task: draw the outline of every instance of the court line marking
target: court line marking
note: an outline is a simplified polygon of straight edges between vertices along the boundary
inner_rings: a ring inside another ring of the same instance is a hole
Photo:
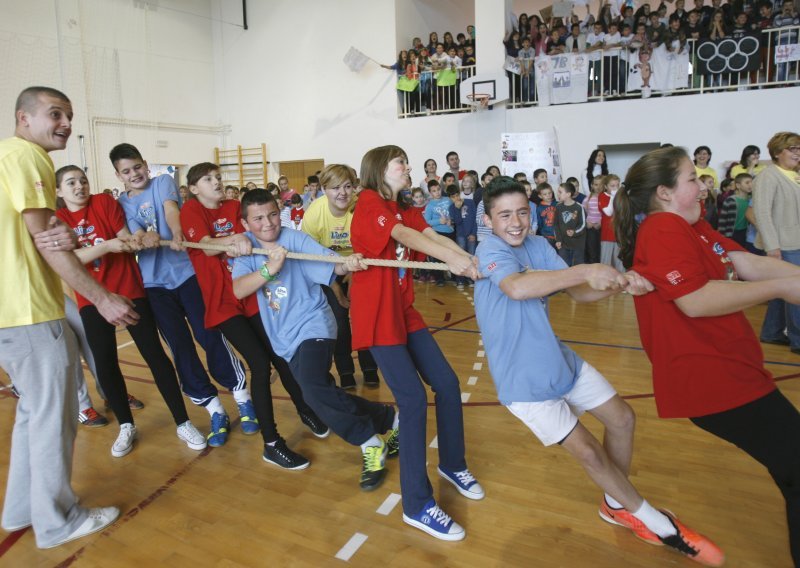
[[[480,358],[484,358],[485,356],[485,352],[484,350],[481,350],[477,351],[477,357]]]
[[[478,371],[482,370],[483,365],[481,362],[477,362],[473,364],[473,369],[474,371]]]
[[[462,391],[461,396],[461,398],[462,404],[468,402],[471,395],[471,393],[463,393]]]
[[[132,339],[131,341],[125,343],[118,346],[116,350],[120,350],[135,343]]]
[[[349,561],[350,559],[367,540],[368,536],[362,533],[356,532],[340,550],[336,553],[335,558],[345,561]]]
[[[430,448],[438,448],[438,436],[439,435],[435,436],[429,445]]]
[[[478,377],[476,376],[470,376],[468,379],[467,384],[471,386],[475,385],[477,383],[478,379]]]
[[[394,508],[401,500],[401,495],[396,493],[390,493],[384,501],[379,507],[376,511],[376,513],[387,516],[391,513]]]

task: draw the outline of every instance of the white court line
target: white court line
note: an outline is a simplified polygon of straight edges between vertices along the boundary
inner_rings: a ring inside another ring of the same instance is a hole
[[[438,448],[438,435],[434,437],[429,446],[431,448]]]
[[[117,350],[119,350],[130,345],[134,344],[134,341],[130,341],[123,344],[119,345],[118,344]]]
[[[471,393],[461,393],[461,399],[462,403],[466,403],[468,402],[471,395]]]
[[[483,350],[479,350],[477,353],[477,357],[480,358],[484,358],[485,356],[485,351]]]
[[[478,377],[476,376],[470,376],[468,379],[467,384],[471,386],[476,384],[478,380]]]
[[[356,532],[340,550],[336,553],[335,558],[345,561],[348,561],[358,550],[368,538],[368,536],[364,534]]]
[[[484,345],[482,339],[479,339],[478,344],[479,346],[483,346]]]
[[[474,371],[478,371],[482,370],[483,365],[484,364],[480,362],[476,362],[475,364],[474,362],[473,369]]]
[[[401,500],[401,494],[391,493],[389,495],[381,505],[376,511],[378,514],[385,515],[389,515],[394,508]]]

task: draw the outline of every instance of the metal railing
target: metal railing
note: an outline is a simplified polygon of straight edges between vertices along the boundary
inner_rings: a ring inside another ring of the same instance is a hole
[[[748,46],[732,45],[728,38],[709,44],[708,40],[687,40],[682,44],[675,40],[670,53],[686,62],[685,83],[680,72],[677,83],[669,88],[646,91],[629,81],[629,70],[638,62],[638,51],[628,51],[626,61],[619,48],[607,51],[597,50],[582,54],[589,59],[595,56],[596,61],[589,61],[586,102],[594,102],[657,95],[665,96],[698,93],[709,93],[800,85],[800,60],[790,60],[800,56],[800,26],[767,29],[752,37],[755,41]],[[460,82],[474,75],[474,67],[458,68],[458,80],[456,85],[448,87],[437,87],[436,72],[421,72],[418,88],[410,92],[398,90],[398,117],[405,118],[455,112],[475,112],[476,106],[461,104],[459,94]],[[540,105],[533,68],[529,77],[507,72],[510,97],[507,105],[511,108],[520,108]],[[724,60],[727,69],[743,67],[746,57],[761,57],[757,69],[732,72],[713,73],[715,66]]]

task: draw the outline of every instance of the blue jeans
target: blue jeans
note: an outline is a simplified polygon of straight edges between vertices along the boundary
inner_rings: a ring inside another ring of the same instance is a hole
[[[781,299],[773,299],[768,304],[760,336],[761,340],[773,340],[781,338],[785,329],[792,349],[800,349],[800,305],[790,304]],[[781,256],[783,260],[795,265],[800,265],[800,250],[782,251]]]
[[[433,490],[427,475],[426,461],[427,393],[424,384],[429,385],[434,393],[440,466],[447,471],[461,471],[466,470],[463,416],[459,380],[427,328],[408,334],[406,345],[372,346],[370,350],[395,398],[400,415],[400,481],[404,513],[411,516],[417,514],[433,496]]]

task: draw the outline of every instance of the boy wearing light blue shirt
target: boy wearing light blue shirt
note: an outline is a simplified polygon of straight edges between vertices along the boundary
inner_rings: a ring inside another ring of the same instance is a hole
[[[550,295],[563,290],[578,302],[596,301],[626,290],[636,295],[653,291],[652,285],[635,273],[621,274],[609,266],[596,264],[568,267],[545,238],[530,235],[530,205],[523,186],[508,177],[493,179],[484,192],[485,213],[483,221],[493,232],[477,248],[479,271],[484,277],[475,284],[475,307],[492,375],[500,401],[546,445],[560,444],[578,460],[591,478],[606,493],[598,512],[605,521],[628,528],[638,537],[652,544],[666,544],[686,553],[685,542],[672,518],[654,508],[643,499],[628,479],[631,460],[635,417],[630,406],[621,399],[605,378],[556,337],[550,324],[547,303]],[[602,445],[578,420],[578,416],[587,410],[606,426]]]

